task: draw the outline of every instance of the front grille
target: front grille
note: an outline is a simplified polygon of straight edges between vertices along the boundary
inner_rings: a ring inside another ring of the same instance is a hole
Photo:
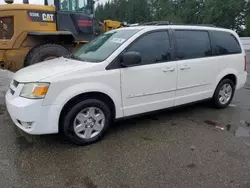
[[[6,39],[11,39],[14,34],[14,26],[13,17],[1,17],[0,20],[0,41],[1,39],[8,40]]]

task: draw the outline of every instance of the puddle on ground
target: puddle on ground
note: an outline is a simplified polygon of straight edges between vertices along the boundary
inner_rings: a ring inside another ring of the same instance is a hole
[[[237,137],[250,137],[250,122],[246,121],[241,121],[239,125],[238,126],[236,125],[229,124],[226,126],[226,130],[231,133],[235,135]]]
[[[237,137],[250,137],[250,121],[241,121],[238,125],[234,124],[228,124],[225,126],[218,126],[218,123],[214,121],[210,120],[205,120],[204,123],[210,126],[215,127],[218,129],[223,130],[225,130],[231,133]]]

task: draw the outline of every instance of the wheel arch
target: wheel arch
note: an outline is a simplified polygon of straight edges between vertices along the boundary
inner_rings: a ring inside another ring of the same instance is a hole
[[[65,114],[66,113],[67,113],[70,108],[78,102],[79,102],[86,99],[97,99],[103,102],[108,105],[111,110],[113,120],[116,116],[116,108],[115,103],[112,98],[108,95],[102,92],[95,91],[93,92],[88,92],[80,94],[77,95],[72,98],[66,102],[62,108],[62,109],[59,115],[59,129],[61,124],[61,123]]]
[[[229,79],[232,80],[235,85],[236,88],[236,86],[238,81],[236,75],[234,74],[228,74],[226,75],[221,79],[219,83],[223,80],[225,79]]]
[[[235,89],[237,87],[238,79],[237,80],[237,75],[235,71],[229,71],[231,72],[226,72],[220,75],[217,80],[216,84],[214,88],[214,90],[213,97],[215,93],[217,88],[221,82],[225,79],[229,79],[233,81],[235,85]]]
[[[217,87],[221,82],[222,81],[225,79],[229,79],[233,81],[235,85],[236,88],[238,82],[237,75],[235,72],[229,72],[221,75],[220,75],[218,79],[217,80],[215,88],[216,90]]]
[[[214,90],[216,89],[219,84],[220,84],[222,80],[227,78],[232,80],[235,84],[236,88],[237,87],[238,81],[238,74],[236,70],[235,69],[227,68],[229,69],[225,69],[222,71],[220,73],[217,77],[216,80],[216,84],[214,86]]]

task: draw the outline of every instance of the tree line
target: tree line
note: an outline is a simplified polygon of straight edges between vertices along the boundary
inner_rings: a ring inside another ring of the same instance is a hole
[[[120,22],[135,23],[140,23],[154,21],[169,21],[174,23],[183,24],[212,24],[216,26],[221,27],[233,29],[238,32],[242,36],[250,36],[250,1],[242,0],[111,0],[103,4],[99,4],[96,8],[96,18],[101,21],[108,19],[122,21]]]

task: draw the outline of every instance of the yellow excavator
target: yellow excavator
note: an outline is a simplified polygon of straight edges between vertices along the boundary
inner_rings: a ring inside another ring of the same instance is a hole
[[[23,4],[13,4],[13,0],[5,0],[6,4],[0,6],[0,69],[7,69],[15,72],[23,67],[57,57],[69,55],[78,48],[102,33],[116,28],[123,27],[122,23],[117,21],[106,20],[102,23],[96,20],[94,16],[94,8],[95,0],[53,0],[53,4],[49,4],[48,0],[44,0],[44,5],[39,5],[29,4],[29,0],[23,0]]]

